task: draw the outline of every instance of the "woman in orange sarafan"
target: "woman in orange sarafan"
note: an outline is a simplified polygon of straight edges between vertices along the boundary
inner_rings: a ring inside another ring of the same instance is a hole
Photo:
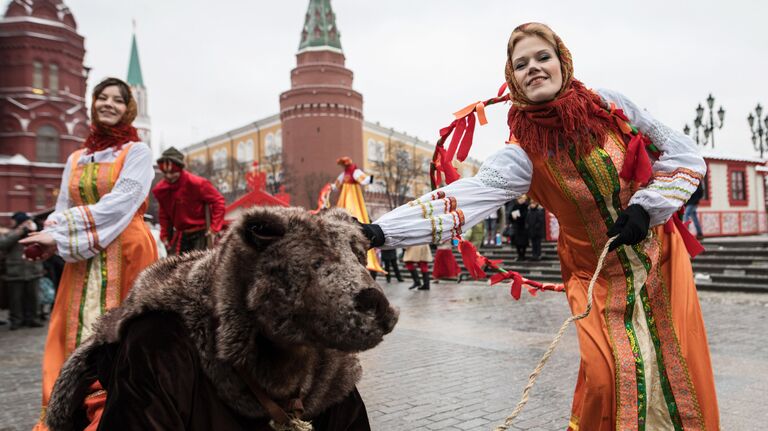
[[[500,205],[525,193],[551,211],[560,222],[558,250],[567,299],[573,314],[585,311],[589,282],[607,238],[616,236],[594,291],[594,307],[588,317],[576,323],[580,349],[580,364],[568,430],[719,430],[719,416],[708,345],[687,248],[699,245],[681,230],[679,220],[673,216],[695,190],[707,168],[692,139],[665,126],[621,94],[607,90],[590,90],[574,78],[570,52],[551,28],[535,22],[516,27],[509,39],[505,74],[511,103],[509,111],[510,142],[486,160],[475,177],[459,179],[396,209],[364,228],[375,246],[386,248],[447,241],[479,222]]]
[[[45,259],[57,252],[66,262],[51,317],[43,360],[42,387],[43,391],[41,419],[35,429],[42,430],[48,403],[56,380],[65,361],[76,348],[90,336],[93,323],[108,310],[119,306],[128,293],[137,275],[157,259],[156,245],[143,219],[147,198],[154,175],[152,150],[141,142],[132,124],[137,112],[137,105],[128,85],[117,78],[107,78],[94,88],[91,109],[92,126],[83,148],[72,153],[67,160],[55,209],[46,221],[44,231],[25,239],[23,243],[43,250],[38,259]],[[88,430],[97,428],[106,397],[105,392],[97,382],[92,387],[86,399]]]

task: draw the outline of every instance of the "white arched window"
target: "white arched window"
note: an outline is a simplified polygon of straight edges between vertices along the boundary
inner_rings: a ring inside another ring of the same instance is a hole
[[[59,162],[59,133],[52,125],[44,125],[38,129],[36,135],[36,160],[40,162]]]
[[[248,162],[252,161],[254,159],[253,142],[252,138],[245,141],[240,141],[237,146],[237,161],[241,163]]]
[[[213,170],[219,170],[227,168],[227,158],[228,154],[226,149],[224,148],[214,151],[213,156]]]
[[[375,162],[382,162],[384,158],[384,142],[378,142],[373,139],[369,139],[367,144],[368,156],[368,160]]]
[[[275,156],[282,153],[282,135],[281,131],[278,131],[277,134],[270,133],[266,135],[265,142],[265,157]]]

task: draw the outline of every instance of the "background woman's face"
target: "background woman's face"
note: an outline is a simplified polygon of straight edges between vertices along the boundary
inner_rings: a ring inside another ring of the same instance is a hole
[[[514,77],[520,88],[529,100],[535,103],[544,103],[552,100],[560,90],[563,81],[560,61],[551,45],[543,39],[537,36],[526,36],[515,43],[512,55],[512,65]]]
[[[105,87],[97,97],[94,103],[96,114],[100,123],[112,126],[118,124],[127,110],[127,106],[118,86],[114,85]]]

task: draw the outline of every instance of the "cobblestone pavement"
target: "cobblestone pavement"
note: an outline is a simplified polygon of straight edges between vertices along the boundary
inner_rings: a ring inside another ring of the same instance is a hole
[[[476,283],[436,284],[431,291],[407,291],[407,283],[384,285],[391,301],[401,309],[400,323],[380,346],[362,355],[364,376],[359,386],[375,430],[491,430],[512,411],[531,372],[568,312],[563,295],[550,292],[541,293],[535,298],[526,295],[519,303],[512,300],[505,289]],[[768,389],[768,344],[763,341],[768,324],[768,295],[736,293],[700,292],[713,357],[723,430],[761,430],[768,418],[764,400]],[[11,332],[0,326],[0,430],[30,430],[39,410],[39,365],[45,334],[44,329],[27,329]],[[511,429],[518,430],[564,430],[567,426],[569,406],[578,365],[578,350],[574,330],[570,328],[533,389],[530,401]]]

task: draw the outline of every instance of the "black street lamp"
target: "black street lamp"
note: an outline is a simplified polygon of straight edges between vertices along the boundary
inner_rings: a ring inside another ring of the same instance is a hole
[[[695,133],[694,138],[697,143],[701,145],[706,146],[710,141],[714,149],[714,132],[715,128],[722,129],[725,112],[722,106],[718,109],[717,114],[719,120],[719,124],[715,123],[713,110],[715,100],[711,93],[706,100],[709,111],[709,117],[707,120],[704,115],[705,109],[700,103],[696,109],[696,117],[694,121]],[[686,123],[684,130],[685,134],[689,134],[691,130]],[[701,129],[703,133],[703,139],[699,140],[699,129]]]
[[[755,108],[757,123],[756,127],[754,127],[755,117],[750,113],[747,118],[752,134],[752,140],[753,146],[760,154],[760,158],[763,158],[764,152],[768,151],[768,126],[768,113],[761,123],[762,107],[759,102]],[[766,136],[765,147],[763,138],[764,134]],[[763,127],[763,121],[765,124],[765,130]]]

